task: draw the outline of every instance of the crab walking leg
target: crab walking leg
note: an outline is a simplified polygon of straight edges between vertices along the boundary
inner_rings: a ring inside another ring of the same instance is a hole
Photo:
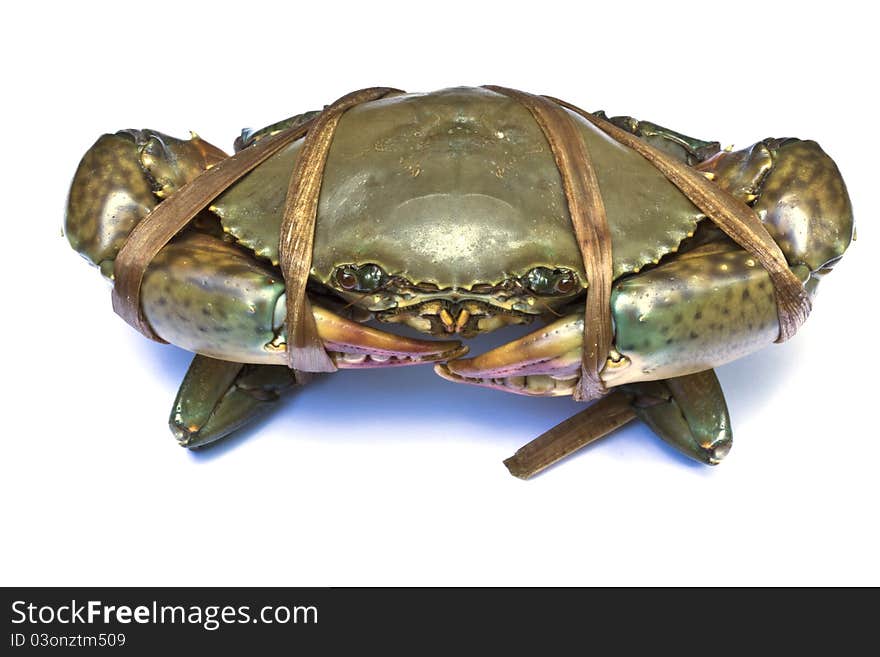
[[[540,436],[520,449],[504,462],[511,474],[522,479],[527,479],[567,456],[616,430],[637,417],[647,424],[656,435],[692,459],[711,465],[717,464],[729,453],[732,443],[729,414],[720,385],[712,370],[662,381],[632,384],[615,391]]]
[[[285,311],[284,284],[277,272],[260,262],[245,250],[207,234],[191,233],[180,236],[160,251],[145,275],[141,295],[144,314],[155,332],[167,341],[187,350],[220,360],[252,364],[285,365]],[[461,356],[467,351],[458,341],[437,341],[406,338],[352,321],[312,303],[318,331],[337,368],[358,368],[412,365]]]
[[[286,366],[250,365],[218,360],[196,354],[178,391],[169,420],[171,431],[181,446],[189,448],[198,448],[219,440],[275,407],[283,394],[297,383],[296,374]]]
[[[648,121],[639,120],[629,116],[623,116],[607,117],[603,111],[593,113],[607,120],[618,127],[638,137],[667,154],[675,157],[685,163],[692,165],[705,160],[720,151],[720,143],[716,141],[706,141],[691,137]]]
[[[687,456],[704,464],[717,465],[729,452],[732,446],[732,434],[729,414],[721,386],[713,370],[655,382],[640,383],[623,386],[623,390],[631,396],[631,404],[637,416],[653,430],[655,434]]]

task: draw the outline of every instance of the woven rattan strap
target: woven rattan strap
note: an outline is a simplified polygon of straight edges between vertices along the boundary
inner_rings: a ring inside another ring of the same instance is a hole
[[[512,98],[528,109],[545,135],[559,170],[571,218],[588,279],[581,381],[574,397],[585,401],[607,393],[600,374],[614,341],[610,303],[612,280],[611,240],[602,196],[585,141],[567,109],[575,112],[617,141],[635,150],[649,161],[721,229],[758,260],[768,272],[775,290],[780,329],[778,342],[791,338],[810,312],[810,300],[799,280],[790,270],[781,251],[751,208],[705,179],[701,174],[663,154],[643,141],[608,122],[563,101],[500,87],[485,87]],[[375,100],[400,90],[385,87],[364,89],[344,96],[307,123],[262,139],[204,172],[161,203],[135,227],[114,263],[113,309],[131,325],[151,339],[164,342],[151,328],[140,305],[140,288],[147,268],[155,255],[209,203],[259,164],[305,135],[289,185],[281,227],[279,246],[281,267],[286,289],[288,366],[299,371],[335,371],[319,337],[306,292],[311,263],[318,203],[323,174],[335,130],[344,112],[358,104]]]

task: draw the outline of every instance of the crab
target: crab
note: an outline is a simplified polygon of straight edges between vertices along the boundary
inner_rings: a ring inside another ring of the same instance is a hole
[[[486,88],[453,88],[425,94],[392,93],[348,110],[337,125],[321,185],[307,293],[319,336],[335,369],[358,369],[431,364],[444,379],[532,397],[572,395],[578,387],[584,339],[584,302],[590,283],[574,233],[560,175],[544,134],[528,111],[511,97]],[[581,114],[568,110],[592,156],[613,243],[611,308],[613,343],[599,375],[611,394],[538,444],[586,432],[584,443],[637,416],[674,447],[702,463],[718,464],[733,444],[729,414],[713,368],[756,351],[778,339],[779,326],[773,285],[767,272],[643,156],[603,134]],[[279,232],[290,176],[304,141],[299,138],[224,190],[152,260],[142,280],[141,311],[157,336],[196,354],[173,404],[169,426],[181,445],[196,449],[219,440],[277,404],[287,391],[313,375],[287,367],[286,290],[280,267]],[[768,138],[738,152],[630,117],[596,114],[694,170],[755,211],[810,297],[853,240],[852,207],[838,167],[814,141]],[[196,135],[180,140],[154,130],[126,130],[101,136],[83,157],[72,182],[64,229],[71,246],[113,281],[114,260],[134,227],[163,201],[229,156]],[[461,340],[507,326],[535,322],[541,326],[523,337],[471,358]],[[237,152],[313,119],[310,111],[254,132],[244,131],[234,145]],[[570,450],[557,447],[538,464],[523,465],[529,450],[507,461],[512,473],[527,477]],[[381,325],[402,324],[441,340],[404,337]]]

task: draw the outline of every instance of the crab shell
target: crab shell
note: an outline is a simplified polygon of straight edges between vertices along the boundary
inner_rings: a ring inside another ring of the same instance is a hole
[[[406,323],[428,333],[470,335],[549,314],[563,317],[525,338],[478,357],[438,366],[438,373],[448,378],[529,394],[570,394],[577,380],[583,331],[582,299],[589,286],[573,232],[557,166],[543,134],[527,110],[510,98],[484,89],[458,88],[425,94],[398,94],[352,108],[339,121],[325,167],[318,209],[310,283],[313,299],[334,299],[375,315],[381,321]],[[608,217],[613,247],[613,318],[616,344],[601,375],[608,385],[678,376],[720,365],[773,342],[779,334],[773,288],[766,273],[747,253],[724,237],[676,187],[638,154],[611,139],[577,114],[571,113],[591,154]],[[213,202],[211,216],[164,248],[150,266],[142,286],[143,312],[158,335],[186,349],[226,361],[285,364],[284,287],[278,268],[278,237],[290,174],[302,144],[301,139],[263,163]],[[852,236],[852,214],[845,188],[834,163],[811,141],[761,143],[746,152],[720,154],[703,165],[708,176],[755,207],[795,270],[810,290],[847,247]],[[164,166],[194,144],[134,132],[102,138],[80,167],[71,200],[78,189],[116,200],[90,212],[136,224],[160,199],[194,177],[199,168]],[[536,268],[574,272],[578,285],[565,293],[547,296],[532,292],[522,281]],[[344,336],[336,315],[317,308],[318,328],[328,348],[364,360]],[[339,268],[381,267],[385,283],[366,292],[346,290],[338,281]],[[111,263],[119,241],[102,236],[102,255],[93,255],[81,232],[67,230],[74,246],[97,264]],[[442,343],[434,351],[411,343],[411,360],[419,361],[419,348],[433,359],[462,355],[455,342]],[[118,149],[128,149],[126,166],[96,181],[96,172],[123,161]],[[204,156],[199,166],[206,169],[219,155],[196,147]],[[812,175],[816,194],[804,196],[800,183]],[[392,343],[407,340],[377,332],[370,339]]]

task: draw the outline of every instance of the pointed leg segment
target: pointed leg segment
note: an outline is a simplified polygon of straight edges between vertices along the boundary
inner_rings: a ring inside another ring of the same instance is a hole
[[[294,372],[285,366],[265,365],[244,365],[196,355],[182,383],[174,403],[168,425],[182,447],[197,448],[219,440],[276,406],[283,393],[292,388],[297,381]]]
[[[716,465],[726,456],[732,446],[732,435],[727,407],[718,381],[713,371],[708,371],[661,381],[640,383],[623,386],[540,436],[520,449],[504,462],[513,476],[526,479],[638,417],[662,439],[689,457],[706,464]]]
[[[659,437],[689,457],[706,464],[717,465],[730,451],[732,444],[732,433],[728,410],[720,384],[713,370],[659,381],[626,385],[621,388],[632,396],[632,405],[635,412]]]
[[[720,151],[720,144],[716,141],[705,141],[691,137],[648,121],[639,120],[629,116],[606,117],[603,112],[598,114],[618,127],[627,131],[666,153],[690,165],[703,161]]]

